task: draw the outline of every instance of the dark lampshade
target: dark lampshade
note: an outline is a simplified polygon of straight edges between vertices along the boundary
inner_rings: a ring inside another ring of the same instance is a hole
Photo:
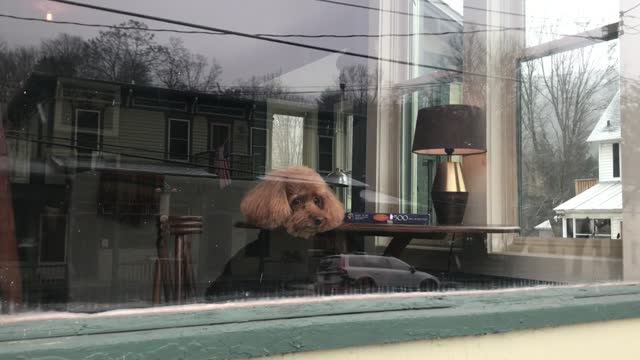
[[[446,155],[445,149],[453,149],[453,155],[466,155],[482,153],[486,151],[485,126],[485,112],[478,107],[467,105],[445,105],[420,109],[417,118],[412,151],[417,154],[440,155]]]

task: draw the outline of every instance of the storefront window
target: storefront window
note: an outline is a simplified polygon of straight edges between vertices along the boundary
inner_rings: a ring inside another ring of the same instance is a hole
[[[637,280],[638,203],[636,167],[638,76],[634,63],[640,51],[632,5],[593,1],[375,1],[365,5],[344,1],[191,1],[187,4],[151,1],[80,2],[27,0],[5,2],[0,13],[0,294],[2,313],[50,310],[86,312],[180,304],[370,293],[443,292]],[[613,242],[622,248],[609,252]]]

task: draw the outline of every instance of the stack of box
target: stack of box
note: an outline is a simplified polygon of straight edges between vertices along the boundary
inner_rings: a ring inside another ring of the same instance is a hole
[[[358,224],[356,223],[379,224],[402,224],[423,225],[427,225],[429,222],[429,214],[416,214],[394,213],[347,213],[345,216],[345,223],[351,223]]]

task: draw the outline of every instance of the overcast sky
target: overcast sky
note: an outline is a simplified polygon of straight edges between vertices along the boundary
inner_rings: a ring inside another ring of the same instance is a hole
[[[149,0],[82,0],[88,3],[204,25],[249,33],[308,34],[371,34],[369,21],[377,16],[377,12],[364,9],[343,6],[311,0],[189,0],[171,1]],[[156,33],[156,40],[165,44],[170,36],[180,37],[191,51],[215,59],[223,66],[222,83],[230,86],[234,80],[278,71],[287,72],[324,57],[329,53],[233,36],[197,35]],[[560,24],[559,33],[575,33],[576,21],[599,25],[616,21],[617,6],[598,0],[537,0],[526,2],[527,24],[532,29],[527,36],[530,46],[532,37],[541,38],[535,31],[542,24],[552,22]],[[44,18],[47,12],[52,12],[54,20],[104,24],[116,24],[130,19],[124,16],[42,0],[0,0],[0,13],[28,17]],[[42,39],[54,37],[57,33],[64,32],[88,38],[97,35],[98,29],[68,25],[32,22],[0,18],[0,38],[12,45],[38,45]],[[292,38],[288,40],[368,54],[369,40],[361,38],[341,39],[309,39]],[[168,24],[144,20],[149,27],[193,30]],[[358,0],[341,0],[348,3],[376,6],[376,1]],[[464,0],[447,0],[451,7],[460,12]],[[362,61],[354,58],[342,57],[340,65]]]
[[[283,34],[298,33],[309,34],[328,33],[341,34],[369,32],[368,10],[348,7],[308,0],[192,0],[170,1],[146,0],[111,0],[107,1],[91,0],[86,2],[98,5],[220,28],[250,33],[279,33]],[[155,33],[158,42],[166,42],[170,36],[180,37],[191,51],[215,58],[223,67],[223,82],[230,83],[234,80],[281,70],[285,72],[328,55],[328,53],[232,36],[198,35]],[[13,15],[44,18],[47,12],[52,12],[54,20],[106,24],[115,24],[128,20],[128,17],[41,0],[0,0],[0,13]],[[99,29],[67,25],[31,22],[2,18],[0,22],[0,37],[10,45],[39,44],[42,39],[52,37],[61,31],[89,38],[95,36]],[[288,40],[366,53],[368,48],[367,39],[303,39],[293,38]],[[168,24],[143,20],[149,27],[193,30]]]

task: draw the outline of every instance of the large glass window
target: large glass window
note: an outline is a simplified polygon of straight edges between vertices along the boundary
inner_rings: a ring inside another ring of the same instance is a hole
[[[329,294],[435,290],[443,292],[634,280],[639,265],[637,212],[640,202],[637,192],[638,106],[638,8],[601,1],[473,1],[383,0],[370,2],[293,0],[216,2],[191,0],[184,3],[146,0],[69,2],[26,0],[4,2],[0,17],[0,264],[2,311],[39,311],[45,308],[82,312],[191,303],[231,302],[295,296],[307,298]]]

